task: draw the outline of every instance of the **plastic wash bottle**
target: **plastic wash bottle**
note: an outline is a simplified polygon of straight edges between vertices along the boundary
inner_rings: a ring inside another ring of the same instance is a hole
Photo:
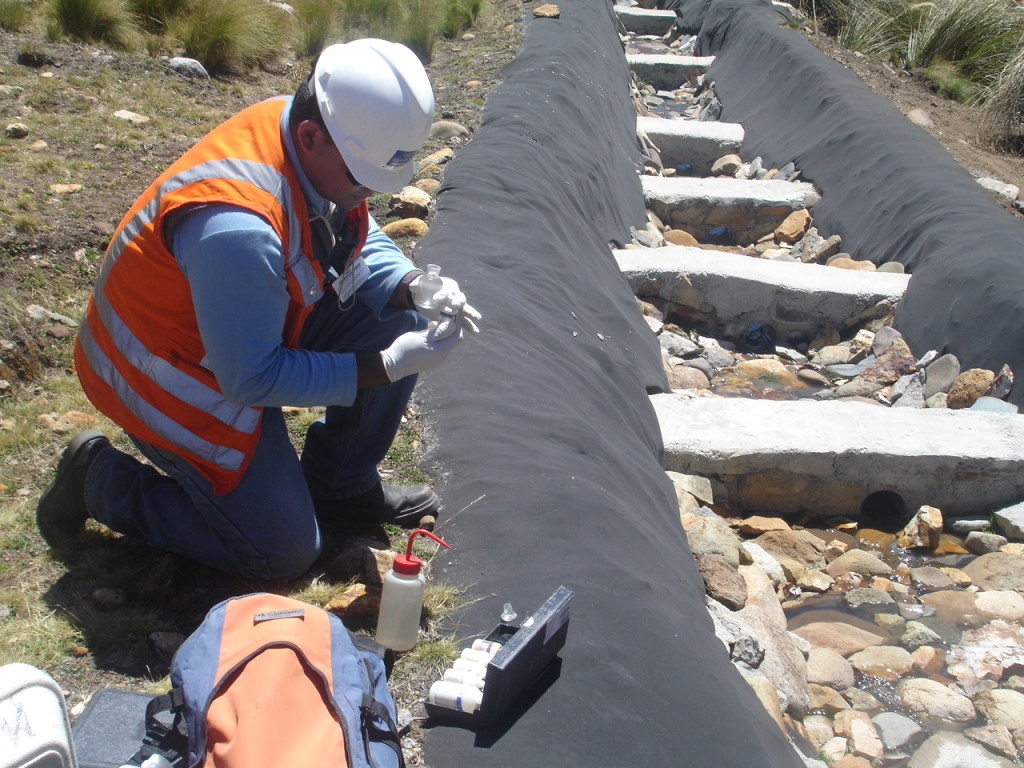
[[[413,540],[419,534],[428,536],[451,550],[449,545],[432,533],[423,529],[416,529],[410,533],[406,553],[395,557],[393,568],[385,574],[376,633],[376,642],[396,651],[408,651],[416,644],[422,608],[425,582],[422,572],[422,559],[412,554]]]

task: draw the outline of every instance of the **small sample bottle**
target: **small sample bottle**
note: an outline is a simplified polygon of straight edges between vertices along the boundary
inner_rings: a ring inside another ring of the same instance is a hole
[[[486,680],[487,665],[460,658],[455,660],[452,665],[452,669],[466,672]]]
[[[459,658],[486,665],[490,660],[492,655],[485,651],[468,648],[462,650]]]
[[[395,557],[393,567],[384,576],[380,608],[375,638],[377,642],[395,651],[406,651],[413,648],[418,638],[418,631],[422,610],[425,581],[421,570],[423,561],[412,553],[413,542],[416,535],[425,535],[450,549],[449,545],[432,533],[423,529],[416,529],[410,533],[406,553]]]
[[[479,639],[474,640],[471,647],[474,650],[483,651],[492,656],[496,654],[503,647],[502,644],[496,641],[490,641],[477,638]]]
[[[473,713],[480,707],[482,700],[482,692],[476,686],[464,685],[442,680],[433,683],[428,694],[428,701],[433,704],[468,713]]]
[[[435,297],[444,285],[440,275],[440,266],[435,264],[428,264],[425,274],[416,281],[413,297],[414,303],[419,310],[431,310],[437,307]]]
[[[469,672],[448,668],[443,674],[443,680],[446,681],[466,685],[472,685],[482,690],[485,685],[485,680]]]

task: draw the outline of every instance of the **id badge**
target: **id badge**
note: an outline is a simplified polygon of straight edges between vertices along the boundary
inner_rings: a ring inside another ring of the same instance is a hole
[[[364,259],[360,256],[353,262],[348,263],[343,273],[332,284],[334,289],[342,303],[347,302],[364,282],[369,278],[370,271]]]

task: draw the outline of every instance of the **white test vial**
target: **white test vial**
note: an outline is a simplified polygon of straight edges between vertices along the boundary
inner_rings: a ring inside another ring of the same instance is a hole
[[[469,661],[486,665],[492,657],[492,654],[488,653],[485,651],[468,648],[461,651],[460,658]]]
[[[443,674],[443,680],[454,683],[474,686],[479,689],[483,689],[485,685],[485,680],[469,672],[448,668]]]
[[[459,684],[442,680],[433,683],[428,694],[428,701],[432,704],[468,713],[473,713],[480,707],[482,700],[482,691],[474,686]]]
[[[482,679],[486,679],[487,665],[460,658],[455,660],[452,665],[452,669],[459,671],[467,672]]]
[[[473,641],[471,648],[474,650],[486,652],[492,657],[503,647],[502,644],[496,641],[489,641],[482,639],[477,639]]]

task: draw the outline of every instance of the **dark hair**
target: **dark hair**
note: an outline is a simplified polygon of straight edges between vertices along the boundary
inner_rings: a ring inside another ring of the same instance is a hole
[[[331,141],[330,135],[316,99],[315,89],[312,82],[312,78],[316,60],[311,64],[310,76],[299,85],[294,95],[289,118],[289,127],[294,130],[302,121],[311,120],[317,123],[329,141]]]

